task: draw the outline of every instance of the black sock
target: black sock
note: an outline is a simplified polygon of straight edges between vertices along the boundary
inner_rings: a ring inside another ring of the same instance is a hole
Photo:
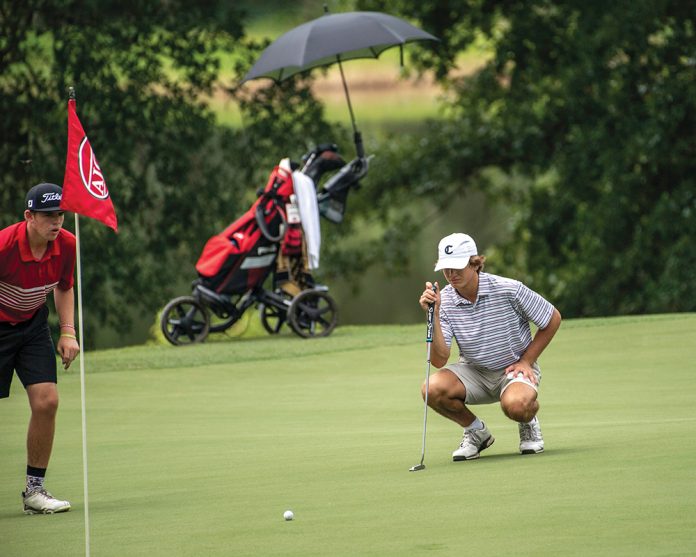
[[[27,465],[26,492],[39,490],[43,488],[46,472],[46,468],[37,468]]]

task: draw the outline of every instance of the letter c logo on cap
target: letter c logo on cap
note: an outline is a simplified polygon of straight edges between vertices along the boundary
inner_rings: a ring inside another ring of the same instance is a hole
[[[452,245],[448,245],[444,248],[444,252],[448,255],[453,253],[453,247]]]

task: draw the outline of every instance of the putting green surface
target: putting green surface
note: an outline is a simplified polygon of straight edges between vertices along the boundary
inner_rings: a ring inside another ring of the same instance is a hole
[[[542,455],[519,456],[517,428],[493,405],[474,407],[497,439],[478,461],[453,463],[450,456],[460,439],[462,429],[429,411],[425,471],[407,471],[420,461],[423,409],[419,388],[425,373],[425,326],[340,327],[327,339],[302,340],[292,334],[190,347],[142,347],[86,353],[91,553],[96,556],[217,556],[566,555],[693,555],[696,551],[696,361],[696,313],[566,321],[542,358],[541,421],[547,451]],[[10,398],[0,401],[0,471],[0,553],[3,557],[84,555],[84,522],[79,369],[77,364],[60,378],[61,408],[47,488],[74,503],[72,512],[53,516],[24,516],[21,511],[28,404],[17,378]],[[283,521],[284,510],[293,510],[295,521]]]

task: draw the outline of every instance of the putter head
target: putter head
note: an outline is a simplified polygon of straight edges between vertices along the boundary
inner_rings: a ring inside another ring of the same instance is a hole
[[[409,469],[410,472],[424,470],[425,468],[425,464],[421,463],[419,464],[414,466]]]

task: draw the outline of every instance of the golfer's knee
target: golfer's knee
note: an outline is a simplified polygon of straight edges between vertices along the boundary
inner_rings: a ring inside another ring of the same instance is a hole
[[[504,413],[511,419],[518,422],[528,422],[532,420],[538,411],[539,405],[535,399],[521,398],[517,398],[512,400],[508,400],[502,407]]]
[[[50,418],[55,416],[57,412],[59,404],[58,392],[54,389],[47,389],[41,391],[33,396],[31,402],[31,406],[32,414],[36,416],[46,417]]]
[[[436,381],[431,381],[428,387],[428,405],[435,407],[441,405],[443,400],[449,399],[452,396],[448,389],[443,385]],[[422,396],[425,400],[425,384],[422,384],[421,391]]]

